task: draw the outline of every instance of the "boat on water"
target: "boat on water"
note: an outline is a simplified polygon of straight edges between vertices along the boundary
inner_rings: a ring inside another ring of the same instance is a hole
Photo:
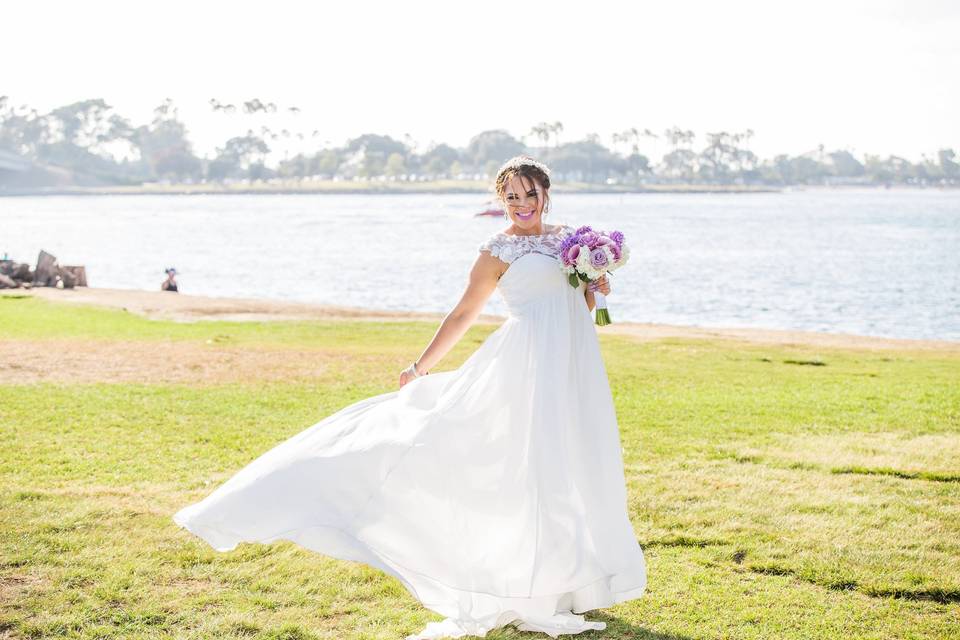
[[[488,201],[486,204],[486,209],[478,213],[474,214],[475,217],[488,216],[503,216],[505,213],[503,209],[498,206],[494,201]]]

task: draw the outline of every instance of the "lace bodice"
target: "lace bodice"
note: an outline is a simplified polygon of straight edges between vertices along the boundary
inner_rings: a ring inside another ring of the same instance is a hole
[[[560,244],[564,237],[574,229],[568,225],[562,223],[549,233],[536,235],[510,235],[502,233],[497,233],[480,244],[478,248],[479,251],[489,251],[491,255],[509,264],[518,258],[528,253],[535,252],[551,256],[557,256]]]

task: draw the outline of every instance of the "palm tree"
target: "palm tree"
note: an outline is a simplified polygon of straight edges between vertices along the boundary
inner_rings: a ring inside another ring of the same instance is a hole
[[[560,121],[556,121],[548,126],[550,132],[554,135],[555,141],[555,147],[559,147],[559,135],[563,130],[563,125]]]
[[[622,133],[614,132],[611,136],[612,143],[615,153],[620,153],[619,148],[619,144],[628,142],[630,140]]]
[[[531,127],[529,134],[542,141],[544,146],[548,145],[551,134],[551,124],[544,122],[542,122]]]

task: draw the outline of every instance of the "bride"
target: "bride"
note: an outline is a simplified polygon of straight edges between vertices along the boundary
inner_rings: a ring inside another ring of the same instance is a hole
[[[482,242],[465,291],[418,359],[400,374],[400,389],[362,400],[342,409],[264,453],[199,502],[177,511],[173,520],[220,551],[232,550],[241,542],[268,543],[285,539],[327,556],[369,564],[396,578],[425,607],[445,617],[406,639],[477,636],[506,625],[556,636],[606,628],[580,614],[643,596],[647,585],[645,559],[628,518],[621,446],[612,398],[591,314],[595,290],[610,293],[607,280],[571,287],[556,258],[561,239],[575,230],[566,224],[548,225],[550,177],[546,166],[524,155],[505,163],[498,172],[495,188],[511,225]],[[504,323],[456,370],[429,373],[473,323],[494,289],[499,289],[509,313]]]

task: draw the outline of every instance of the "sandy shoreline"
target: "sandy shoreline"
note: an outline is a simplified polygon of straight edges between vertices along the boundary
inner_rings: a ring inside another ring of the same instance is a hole
[[[0,290],[0,295],[26,295],[66,304],[81,304],[126,310],[148,318],[187,322],[214,320],[243,321],[311,320],[385,321],[412,320],[440,322],[445,314],[430,312],[409,312],[366,309],[261,299],[211,297],[168,292],[82,287],[66,290],[45,288]],[[601,333],[624,335],[641,340],[654,340],[673,337],[686,338],[725,339],[756,344],[836,347],[857,349],[932,350],[960,354],[960,341],[901,339],[803,331],[748,328],[711,328],[628,322],[620,322],[596,329]],[[499,324],[505,319],[501,316],[482,314],[477,323]]]

